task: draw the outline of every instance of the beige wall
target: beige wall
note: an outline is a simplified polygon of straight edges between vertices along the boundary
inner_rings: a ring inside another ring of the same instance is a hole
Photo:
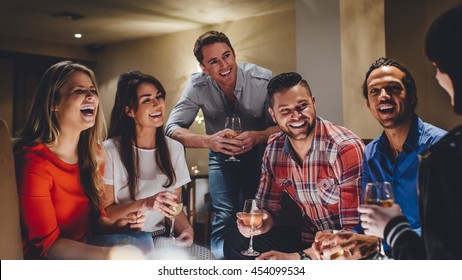
[[[361,86],[363,82],[365,74],[374,60],[385,54],[384,6],[384,0],[357,0],[353,1],[349,0],[340,0],[341,51],[342,86],[343,88],[343,111],[344,125],[356,133],[362,138],[374,138],[381,133],[382,129],[376,120],[371,116],[361,92]]]
[[[434,19],[450,7],[458,3],[460,0],[408,0],[404,1],[394,0],[385,2],[387,44],[386,45],[387,55],[396,59],[406,65],[414,76],[416,82],[419,102],[418,101],[417,113],[426,121],[448,130],[455,127],[462,122],[462,117],[455,114],[451,107],[448,95],[437,83],[434,77],[435,73],[435,69],[427,59],[424,53],[424,43],[426,31]],[[408,19],[412,16],[412,20]]]
[[[293,10],[249,19],[180,32],[152,38],[111,45],[105,48],[98,57],[96,71],[101,100],[107,121],[113,105],[117,79],[121,72],[133,69],[137,69],[155,76],[162,82],[167,92],[167,112],[169,113],[174,105],[178,100],[190,75],[198,70],[198,63],[195,59],[192,50],[195,41],[199,35],[208,30],[214,29],[224,32],[230,39],[236,52],[238,61],[252,62],[272,70],[277,73],[295,70],[295,15]],[[187,156],[188,166],[197,165],[202,173],[207,174],[208,162],[208,149],[187,149]],[[203,125],[194,124],[192,129],[197,132],[204,133]]]

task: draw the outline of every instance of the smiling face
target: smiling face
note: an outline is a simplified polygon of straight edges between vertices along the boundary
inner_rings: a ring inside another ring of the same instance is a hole
[[[81,71],[76,71],[69,76],[69,77],[59,90],[59,101],[54,107],[55,115],[58,121],[61,131],[76,131],[80,132],[94,126],[96,118],[99,102],[99,98],[97,94],[96,89],[90,77],[85,73]]]
[[[151,128],[155,129],[162,126],[164,123],[165,101],[163,95],[154,85],[150,83],[145,82],[140,84],[137,88],[137,95],[138,107],[136,113],[134,108],[130,108],[126,107],[126,111],[129,116],[134,118],[135,123],[138,128]]]
[[[201,69],[206,73],[210,75],[217,83],[222,90],[227,93],[232,93],[228,91],[234,92],[235,84],[236,86],[237,69],[237,65],[235,55],[232,49],[225,43],[218,42],[218,43],[209,44],[202,47],[203,60],[201,65]]]
[[[412,106],[417,100],[409,100],[405,87],[402,81],[405,75],[401,70],[393,66],[382,66],[372,71],[366,82],[367,84],[367,105],[372,114],[384,128],[396,128],[411,118],[413,113]]]
[[[292,139],[296,141],[301,140],[305,140],[310,134],[314,133],[314,130],[316,122],[316,117],[315,100],[309,92],[307,88],[299,84],[298,84],[290,88],[273,94],[272,108],[269,108],[269,112],[280,129]]]

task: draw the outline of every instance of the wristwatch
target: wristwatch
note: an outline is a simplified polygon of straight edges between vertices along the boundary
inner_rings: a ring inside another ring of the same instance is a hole
[[[299,253],[298,254],[300,255],[300,259],[303,260],[313,260],[302,250],[297,252]]]

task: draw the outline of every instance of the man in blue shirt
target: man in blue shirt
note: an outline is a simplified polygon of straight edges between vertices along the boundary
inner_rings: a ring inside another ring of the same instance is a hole
[[[366,146],[363,159],[362,178],[362,188],[363,194],[367,182],[391,182],[393,190],[395,202],[401,206],[402,213],[409,221],[413,230],[420,234],[420,224],[417,185],[418,166],[419,164],[418,155],[435,143],[446,134],[446,131],[424,122],[414,113],[417,103],[417,92],[414,79],[408,69],[396,61],[383,56],[374,62],[367,73],[363,85],[363,93],[369,110],[384,129],[383,133]],[[336,236],[318,235],[316,249],[320,255],[323,247],[330,242],[340,244],[345,253],[339,258],[363,258],[371,254],[376,248],[377,238],[351,233],[341,233]],[[355,229],[358,233],[363,231],[359,224]]]

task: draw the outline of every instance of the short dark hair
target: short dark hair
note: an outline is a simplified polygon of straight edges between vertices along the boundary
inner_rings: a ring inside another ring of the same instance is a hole
[[[429,60],[435,63],[441,72],[448,74],[453,84],[454,90],[454,111],[458,114],[462,114],[462,4],[460,4],[445,12],[433,22],[427,32],[425,47],[425,53]]]
[[[208,31],[203,34],[199,36],[195,43],[193,50],[195,56],[197,60],[200,64],[203,64],[203,60],[202,47],[212,44],[220,42],[224,43],[228,45],[234,54],[234,50],[228,38],[224,33],[216,31]]]
[[[288,72],[279,74],[271,79],[268,84],[267,89],[268,98],[270,102],[270,106],[273,107],[273,97],[275,93],[291,88],[299,84],[306,88],[310,96],[312,95],[311,90],[306,80],[299,74],[295,72]]]
[[[397,68],[402,71],[405,75],[402,81],[405,88],[407,92],[407,97],[408,101],[415,100],[414,104],[410,102],[412,106],[412,110],[414,111],[417,104],[417,90],[415,82],[413,77],[409,70],[405,66],[394,60],[390,58],[386,57],[381,57],[375,61],[370,67],[366,75],[362,86],[363,90],[363,95],[366,100],[368,98],[367,79],[368,79],[372,71],[383,66],[392,66]]]

